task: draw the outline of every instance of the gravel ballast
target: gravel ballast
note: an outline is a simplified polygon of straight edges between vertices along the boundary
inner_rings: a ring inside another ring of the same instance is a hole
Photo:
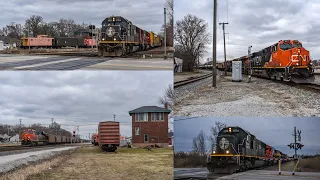
[[[0,174],[3,173],[9,172],[10,171],[21,166],[30,164],[31,163],[50,158],[63,152],[69,150],[76,148],[78,147],[64,147],[62,148],[50,149],[46,150],[31,152],[29,152],[18,154],[3,156],[1,156],[0,167]]]
[[[257,117],[274,116],[285,117],[289,116],[310,117],[320,117],[320,92],[310,90],[296,86],[292,86],[283,83],[270,80],[253,77],[252,78],[249,84],[245,76],[242,82],[232,82],[231,77],[229,76],[223,77],[217,76],[217,88],[212,88],[212,78],[208,78],[182,87],[175,88],[175,112],[174,116],[190,116],[194,117],[209,116],[222,116],[226,117],[237,116],[246,116]]]

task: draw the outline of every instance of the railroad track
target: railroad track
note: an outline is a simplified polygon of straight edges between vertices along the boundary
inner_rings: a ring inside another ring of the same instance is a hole
[[[209,73],[201,76],[188,78],[188,79],[180,81],[174,83],[174,88],[175,88],[189,84],[197,81],[211,77],[212,77],[212,73]]]
[[[37,149],[47,148],[58,147],[62,147],[60,146],[64,147],[64,145],[50,145],[34,146],[25,146],[19,145],[21,146],[1,146],[0,148],[0,152],[9,152],[22,150]]]

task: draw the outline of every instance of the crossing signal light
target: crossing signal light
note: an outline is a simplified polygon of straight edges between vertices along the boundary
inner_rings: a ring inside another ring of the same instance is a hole
[[[95,25],[89,25],[89,29],[95,29]]]

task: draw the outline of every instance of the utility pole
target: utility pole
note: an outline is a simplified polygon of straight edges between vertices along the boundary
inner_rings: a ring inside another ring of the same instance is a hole
[[[213,79],[213,87],[216,87],[216,47],[217,49],[216,44],[217,46],[216,36],[217,22],[216,24],[217,20],[217,0],[214,0],[214,12],[212,13],[214,13],[213,17],[214,15],[213,22],[213,56],[212,61],[213,59],[212,65],[213,65],[212,69]]]
[[[52,123],[52,127],[50,128],[53,128],[53,118],[51,118]]]
[[[19,131],[19,135],[18,142],[20,142],[20,138],[21,130],[21,118],[20,120]]]
[[[224,63],[225,69],[224,67],[225,76],[227,76],[226,65],[226,52],[225,37],[225,25],[229,24],[228,23],[222,22],[223,23],[219,23],[219,25],[222,25],[223,31],[224,46]]]
[[[247,81],[251,82],[252,71],[251,66],[251,60],[250,56],[251,54],[251,50],[252,46],[249,46],[248,49],[248,56],[249,70],[250,71],[249,74],[249,80]]]
[[[116,115],[114,113],[113,118],[114,116],[114,121],[115,123],[115,119]]]
[[[296,131],[296,127],[294,127],[294,146],[295,154],[295,158],[297,158],[297,151],[296,146],[297,148],[296,137],[297,139]]]
[[[166,8],[164,8],[164,59],[167,59],[167,54],[166,49],[167,51],[166,46],[166,39],[167,33],[166,26],[167,28],[166,19]]]

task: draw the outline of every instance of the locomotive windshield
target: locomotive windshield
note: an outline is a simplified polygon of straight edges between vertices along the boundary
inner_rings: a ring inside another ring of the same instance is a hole
[[[298,48],[296,47],[301,48],[302,46],[302,44],[300,43],[294,43],[293,46],[293,48]]]
[[[280,49],[284,50],[288,50],[292,48],[292,44],[280,44]]]

